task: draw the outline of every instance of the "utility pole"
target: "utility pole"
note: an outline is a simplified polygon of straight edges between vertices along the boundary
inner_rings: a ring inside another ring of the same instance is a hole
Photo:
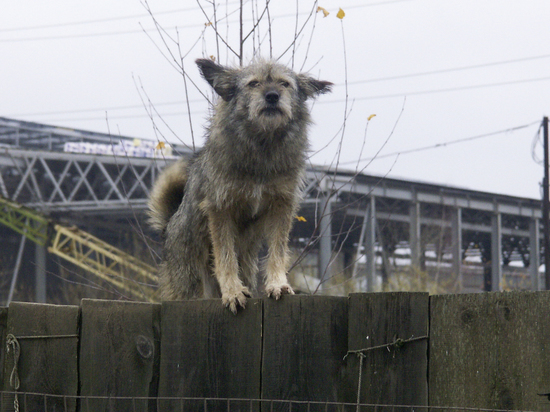
[[[543,191],[543,207],[542,207],[544,231],[544,252],[545,274],[545,289],[550,291],[550,220],[549,216],[550,212],[550,195],[549,180],[550,176],[549,169],[550,158],[549,153],[549,134],[548,125],[549,121],[548,117],[544,117],[542,122],[544,154],[544,168]]]

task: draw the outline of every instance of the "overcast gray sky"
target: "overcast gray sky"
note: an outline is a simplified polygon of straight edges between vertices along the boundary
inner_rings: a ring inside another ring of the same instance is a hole
[[[321,12],[309,21],[292,58],[292,49],[281,57],[281,61],[336,84],[333,94],[321,96],[312,108],[315,125],[311,128],[312,163],[328,165],[339,161],[340,167],[370,173],[524,197],[539,198],[543,168],[532,158],[542,158],[542,149],[536,138],[542,116],[550,114],[550,0],[326,0],[318,3],[331,13],[324,19]],[[23,0],[3,3],[0,18],[0,116],[135,137],[192,143],[192,137],[182,77],[175,69],[143,3],[138,0],[96,0],[92,2]],[[205,93],[208,89],[192,62],[198,57],[218,54],[211,27],[194,0],[149,0],[148,4],[161,27],[174,39],[178,38],[186,70]],[[270,11],[273,38],[272,53],[278,58],[290,44],[296,30],[307,20],[313,1],[273,0]],[[200,93],[188,82],[192,124],[196,144],[200,146],[208,105]],[[234,48],[239,28],[236,0],[219,0],[220,31],[228,36]],[[155,115],[156,130],[141,99],[149,99],[164,120]],[[270,52],[266,28],[262,26],[259,39],[263,56]],[[234,64],[236,58],[222,50],[220,62]],[[245,48],[247,58],[252,58],[252,36]],[[335,16],[340,6],[347,15],[341,20]],[[170,49],[177,54],[177,44],[167,40]],[[256,2],[248,1],[245,18]]]

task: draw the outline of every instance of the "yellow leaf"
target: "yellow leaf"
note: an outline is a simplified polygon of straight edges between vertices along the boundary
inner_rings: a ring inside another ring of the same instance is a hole
[[[307,220],[302,216],[296,216],[296,219],[301,222],[307,222]]]
[[[318,12],[323,12],[324,17],[326,17],[330,14],[325,8],[318,6],[317,11]]]
[[[216,59],[217,58],[213,55],[211,55],[209,56],[212,61],[215,61]]]
[[[372,114],[366,119],[369,121],[376,116],[376,114]]]
[[[165,143],[161,141],[159,141],[159,142],[155,148],[155,149],[160,150],[165,148]]]
[[[205,22],[205,27],[212,26],[212,22],[207,22],[206,24]]]
[[[336,15],[337,18],[342,19],[344,18],[345,14],[345,12],[340,8],[337,14]]]
[[[141,145],[141,140],[139,139],[134,139],[133,142],[133,146],[136,147],[142,146]]]

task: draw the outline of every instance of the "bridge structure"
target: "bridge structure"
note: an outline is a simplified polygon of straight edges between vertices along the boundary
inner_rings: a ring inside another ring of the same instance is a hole
[[[541,201],[413,181],[393,179],[349,171],[312,167],[308,169],[304,200],[291,236],[291,244],[297,255],[293,272],[309,271],[307,276],[296,276],[313,280],[314,287],[330,293],[337,278],[340,285],[354,285],[362,291],[376,290],[398,272],[408,272],[411,276],[422,272],[453,283],[453,291],[503,290],[507,288],[544,289],[539,271],[541,247]],[[144,141],[135,138],[70,129],[0,117],[0,195],[62,222],[85,228],[100,238],[123,248],[124,238],[137,233],[137,241],[146,242],[154,237],[145,224],[145,208],[150,188],[161,170],[176,157],[170,156],[137,157],[124,148],[140,146]],[[44,256],[38,245],[35,256],[37,275],[37,300],[44,301],[46,297]],[[7,234],[0,238],[0,250],[17,250],[17,239]],[[105,155],[93,150],[94,145],[118,145],[125,150]],[[173,155],[190,156],[193,151],[182,145],[173,145]],[[67,143],[80,143],[87,153],[67,152]],[[136,252],[152,263],[155,253]]]

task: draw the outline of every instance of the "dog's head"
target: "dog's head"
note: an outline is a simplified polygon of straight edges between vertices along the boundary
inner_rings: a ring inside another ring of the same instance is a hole
[[[283,65],[270,61],[259,61],[245,67],[235,69],[219,65],[208,59],[198,59],[196,62],[202,75],[225,102],[229,103],[236,112],[243,118],[265,130],[275,130],[288,124],[302,111],[306,110],[305,100],[330,91],[332,83],[315,79],[306,74],[298,74]]]

